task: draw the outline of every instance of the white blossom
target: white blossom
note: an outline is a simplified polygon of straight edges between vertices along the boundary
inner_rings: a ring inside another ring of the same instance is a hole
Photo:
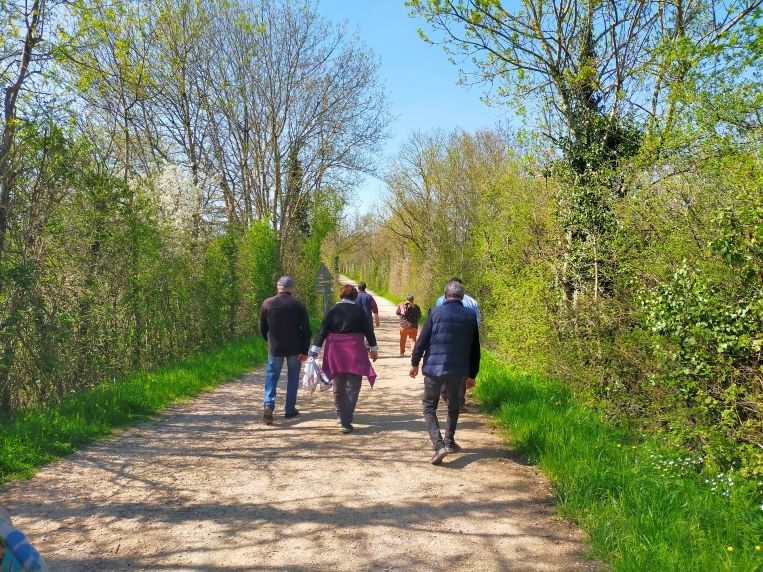
[[[155,187],[160,215],[177,230],[192,228],[193,222],[193,217],[198,208],[198,198],[201,193],[201,189],[194,185],[192,175],[182,166],[167,162],[155,181]]]

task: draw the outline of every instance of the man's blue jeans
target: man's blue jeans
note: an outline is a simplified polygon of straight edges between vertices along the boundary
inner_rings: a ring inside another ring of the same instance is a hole
[[[297,355],[287,357],[268,355],[263,402],[264,406],[275,410],[276,390],[284,360],[287,362],[287,386],[286,391],[285,414],[290,415],[296,412],[296,403],[300,372],[300,363]]]

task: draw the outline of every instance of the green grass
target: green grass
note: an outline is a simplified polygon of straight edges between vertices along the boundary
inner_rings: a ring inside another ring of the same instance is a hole
[[[124,427],[154,415],[171,404],[189,398],[239,376],[265,360],[268,351],[261,337],[255,336],[226,344],[221,348],[191,357],[178,363],[149,372],[137,373],[122,380],[103,384],[72,396],[55,406],[35,408],[18,413],[14,418],[0,422],[0,483],[8,480],[31,477],[43,464],[70,454],[85,444],[108,435],[116,428]]]
[[[702,467],[702,462],[686,452],[668,448],[653,440],[635,438],[605,422],[597,413],[576,401],[568,386],[539,376],[522,372],[504,364],[491,355],[485,355],[474,394],[506,429],[511,444],[549,477],[555,489],[561,514],[577,521],[589,535],[594,557],[621,571],[680,571],[763,570],[763,513],[757,493],[759,485],[736,475],[720,475]]]

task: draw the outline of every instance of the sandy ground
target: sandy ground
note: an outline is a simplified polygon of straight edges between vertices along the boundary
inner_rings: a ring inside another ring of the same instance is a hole
[[[591,570],[599,567],[585,558],[586,548],[576,527],[553,516],[553,497],[546,481],[534,468],[517,461],[473,403],[460,420],[456,436],[465,451],[448,456],[440,467],[429,465],[430,447],[421,411],[422,378],[408,378],[410,359],[398,357],[398,327],[393,304],[377,297],[383,326],[378,330],[380,357],[375,365],[379,378],[373,391],[364,380],[351,436],[340,434],[334,421],[331,394],[299,392],[298,406],[303,414],[287,421],[283,417],[284,381],[279,388],[275,425],[261,425],[263,368],[167,412],[157,419],[49,465],[33,479],[13,484],[2,496],[18,527],[25,531],[53,571],[416,570]]]

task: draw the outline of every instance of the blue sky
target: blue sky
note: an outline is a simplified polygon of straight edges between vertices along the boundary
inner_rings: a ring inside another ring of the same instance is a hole
[[[386,159],[395,154],[413,131],[431,132],[439,129],[448,130],[459,128],[469,131],[494,127],[500,120],[506,120],[506,108],[487,106],[479,99],[485,90],[479,86],[468,88],[458,85],[458,68],[451,64],[440,46],[429,45],[418,37],[417,29],[425,25],[424,21],[408,17],[409,9],[403,5],[403,0],[319,0],[318,12],[333,21],[347,21],[351,31],[357,30],[361,39],[381,61],[380,78],[386,87],[392,115],[396,118],[390,128],[391,138],[386,142],[380,164],[382,171]],[[374,178],[367,178],[358,192],[358,208],[362,211],[373,211],[375,199],[385,191],[383,182]]]

